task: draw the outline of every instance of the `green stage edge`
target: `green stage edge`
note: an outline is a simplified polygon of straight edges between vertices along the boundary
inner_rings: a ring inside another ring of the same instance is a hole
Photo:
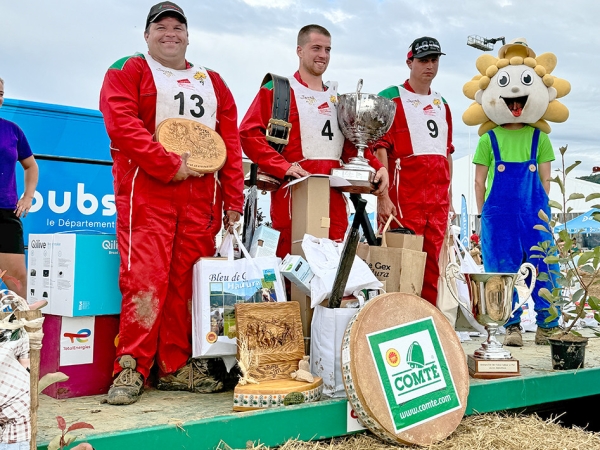
[[[164,425],[107,434],[94,435],[85,440],[93,445],[95,450],[166,449],[212,450],[216,448],[222,440],[233,449],[245,449],[248,441],[275,447],[292,438],[305,441],[323,439],[350,434],[346,429],[347,399],[327,399],[316,403],[220,416],[182,424],[180,428],[174,425]],[[465,415],[527,407],[576,398],[600,394],[600,367],[573,371],[556,371],[537,376],[517,377],[494,380],[472,380]],[[48,443],[38,443],[38,450],[46,450]]]

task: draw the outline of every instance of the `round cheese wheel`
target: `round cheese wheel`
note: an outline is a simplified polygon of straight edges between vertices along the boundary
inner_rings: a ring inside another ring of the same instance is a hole
[[[367,302],[350,321],[345,332],[342,345],[342,368],[343,378],[349,401],[362,423],[383,440],[392,443],[428,445],[446,438],[457,428],[464,414],[469,388],[469,375],[465,354],[454,329],[442,313],[428,302],[415,295],[406,293],[388,293],[376,297]]]

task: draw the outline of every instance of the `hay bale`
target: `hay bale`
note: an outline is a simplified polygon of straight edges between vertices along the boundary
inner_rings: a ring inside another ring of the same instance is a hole
[[[600,433],[591,432],[577,427],[567,428],[561,426],[557,418],[544,420],[535,415],[512,415],[491,413],[465,417],[454,433],[445,440],[426,447],[429,450],[567,450],[596,449],[600,448]],[[376,450],[399,449],[414,449],[415,447],[399,445],[395,446],[384,443],[373,435],[369,432],[325,441],[304,442],[291,440],[278,448],[282,450]],[[266,450],[264,445],[247,448]]]

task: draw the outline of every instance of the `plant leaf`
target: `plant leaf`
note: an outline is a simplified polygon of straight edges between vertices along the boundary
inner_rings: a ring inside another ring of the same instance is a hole
[[[567,167],[565,171],[565,175],[567,175],[575,168],[582,163],[580,162],[582,161],[575,161],[571,166]]]
[[[60,445],[61,437],[63,437],[59,435],[59,436],[54,437],[50,442],[48,446],[48,450],[58,450],[60,449]]]
[[[580,199],[583,199],[584,197],[584,195],[580,193],[572,193],[567,200],[568,201]]]
[[[60,416],[56,416],[57,421],[58,423],[58,427],[61,431],[65,431],[66,427],[66,422],[64,418]]]
[[[557,209],[561,211],[563,210],[563,208],[561,204],[553,200],[550,200],[548,203],[551,208],[553,208]]]
[[[575,335],[580,337],[582,336],[581,333],[578,332],[574,330],[572,330],[569,332]]]
[[[537,277],[537,280],[542,281],[549,281],[549,279],[548,274],[544,272],[540,272]]]
[[[540,288],[539,292],[538,290],[538,295],[542,297],[551,303],[554,301],[554,297],[553,297],[551,292],[546,288]]]
[[[585,199],[586,202],[588,202],[595,199],[600,198],[600,193],[596,192],[596,193],[589,194]]]
[[[594,296],[589,296],[588,299],[588,303],[590,307],[591,308],[596,311],[600,311],[600,302],[598,298]]]
[[[549,219],[547,215],[543,210],[539,210],[538,213],[538,217],[543,221],[546,223],[550,222],[549,221]]]
[[[559,257],[552,255],[544,258],[543,261],[547,264],[555,264],[559,263]]]
[[[547,228],[543,225],[538,224],[533,227],[533,228],[537,230],[546,232],[547,233],[551,234]]]
[[[64,440],[66,446],[67,446],[71,444],[72,442],[76,440],[77,436],[78,435],[66,434],[65,433]]]
[[[569,145],[565,145],[565,146],[559,148],[559,150],[562,156],[563,155],[566,153],[568,146]]]
[[[94,429],[94,428],[91,424],[84,422],[77,422],[68,427],[67,432],[85,428]]]
[[[594,257],[594,252],[590,251],[586,251],[581,254],[577,262],[577,266],[581,267],[591,259]]]

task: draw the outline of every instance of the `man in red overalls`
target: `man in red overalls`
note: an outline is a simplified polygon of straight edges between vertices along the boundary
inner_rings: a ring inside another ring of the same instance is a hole
[[[268,83],[260,89],[240,125],[240,135],[244,152],[263,171],[280,179],[287,177],[299,178],[312,174],[330,174],[332,169],[340,167],[340,161],[356,155],[356,149],[343,136],[337,121],[337,82],[324,83],[322,77],[329,64],[331,45],[330,32],[318,25],[307,25],[300,30],[296,49],[299,59],[299,70],[289,78],[291,88],[289,144],[279,153],[269,145],[265,137],[265,131],[272,114],[273,96],[272,84]],[[277,255],[283,258],[291,251],[291,195],[284,182],[282,187],[272,193],[270,213],[274,229],[280,231]],[[329,231],[330,239],[339,241],[343,239],[348,226],[348,213],[344,196],[339,190],[330,189],[330,211],[331,225]],[[375,196],[387,190],[388,182],[387,171],[368,150],[365,156],[377,171],[375,182],[380,182]]]
[[[404,227],[411,229],[418,235],[424,235],[423,251],[427,253],[423,286],[421,296],[435,306],[437,302],[437,287],[439,275],[439,256],[448,224],[448,214],[452,209],[451,196],[452,154],[454,150],[452,143],[452,121],[449,107],[441,95],[429,88],[438,71],[440,55],[444,55],[437,40],[430,37],[422,37],[414,41],[410,46],[406,62],[410,70],[409,79],[399,86],[391,86],[378,94],[393,99],[397,106],[394,122],[386,135],[376,145],[376,155],[385,166],[393,171],[388,195],[382,195],[378,200],[378,221],[385,223],[391,214],[399,216]]]
[[[129,404],[138,400],[155,359],[158,363],[159,389],[210,392],[222,389],[222,382],[207,374],[217,361],[191,360],[191,306],[193,265],[200,257],[215,255],[215,237],[224,222],[225,227],[239,220],[243,205],[243,175],[235,103],[230,92],[218,73],[189,63],[185,58],[188,41],[187,20],[181,8],[170,2],[161,2],[150,9],[144,34],[150,52],[121,59],[107,70],[101,92],[100,106],[111,142],[117,222],[117,234],[121,260],[120,287],[123,298],[117,358],[114,369],[118,375],[110,389],[108,399],[109,404]],[[227,162],[217,173],[201,175],[189,169],[186,163],[188,157],[168,152],[152,138],[157,125],[165,119],[179,117],[194,120],[215,130],[224,140],[227,151]]]

